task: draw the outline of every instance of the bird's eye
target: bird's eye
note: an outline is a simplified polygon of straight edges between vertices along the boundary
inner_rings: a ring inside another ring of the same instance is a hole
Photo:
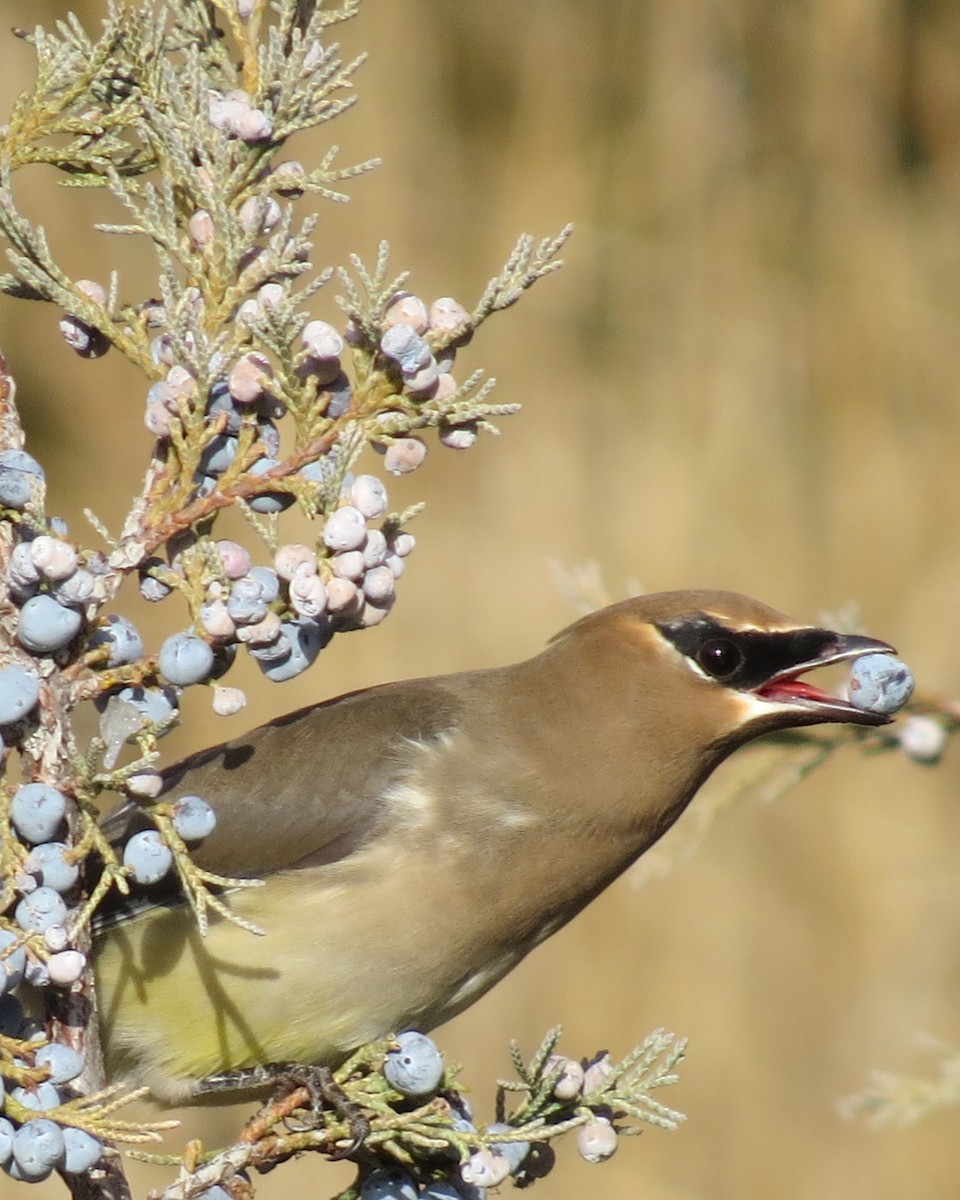
[[[724,679],[733,675],[744,663],[744,654],[740,647],[732,640],[717,638],[705,642],[699,649],[696,656],[697,663],[707,674],[718,679]]]

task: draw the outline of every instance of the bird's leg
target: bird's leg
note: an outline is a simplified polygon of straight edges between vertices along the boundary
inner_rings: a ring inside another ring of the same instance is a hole
[[[234,1069],[209,1076],[200,1081],[199,1095],[214,1095],[226,1092],[264,1090],[276,1084],[278,1067],[272,1063],[254,1067]]]

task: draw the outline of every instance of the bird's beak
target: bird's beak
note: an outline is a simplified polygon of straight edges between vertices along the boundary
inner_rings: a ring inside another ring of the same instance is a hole
[[[819,714],[823,720],[874,726],[886,724],[893,718],[889,715],[858,709],[843,698],[832,695],[799,677],[812,669],[874,653],[895,654],[894,648],[885,642],[859,635],[838,634],[824,631],[824,645],[814,656],[780,671],[753,689],[754,695],[765,701],[788,705],[794,708]]]

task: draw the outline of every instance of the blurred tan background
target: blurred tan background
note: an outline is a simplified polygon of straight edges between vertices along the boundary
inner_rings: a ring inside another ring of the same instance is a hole
[[[553,0],[368,0],[359,20],[341,31],[347,53],[369,48],[357,109],[328,133],[353,160],[383,154],[384,168],[353,185],[350,206],[322,208],[317,260],[336,263],[386,237],[420,293],[474,299],[522,229],[542,235],[575,221],[565,269],[485,328],[461,359],[500,378],[500,397],[525,409],[465,456],[433,447],[423,471],[390,486],[395,503],[428,500],[396,611],[380,629],[337,640],[305,682],[278,688],[253,680],[247,713],[214,726],[195,697],[180,748],[226,736],[301,702],[391,678],[492,664],[531,654],[573,615],[547,564],[596,559],[615,595],[633,578],[646,589],[712,585],[750,592],[804,619],[858,600],[869,631],[894,641],[930,693],[960,694],[960,335],[960,8],[949,0]],[[920,1032],[960,1045],[960,810],[956,748],[939,770],[847,754],[775,805],[743,804],[717,823],[698,853],[652,883],[624,879],[472,1010],[441,1032],[447,1056],[465,1063],[481,1116],[491,1117],[492,1078],[507,1071],[510,1036],[530,1050],[548,1026],[562,1020],[571,1054],[607,1046],[617,1056],[660,1023],[691,1037],[681,1085],[663,1097],[690,1115],[678,1135],[651,1130],[601,1168],[581,1164],[571,1145],[536,1194],[544,1200],[843,1198],[948,1200],[960,1194],[960,1109],[933,1115],[917,1127],[879,1133],[837,1117],[837,1099],[861,1086],[872,1067],[927,1071],[934,1061],[915,1041]],[[84,365],[59,341],[52,309],[0,302],[0,341],[14,368],[32,448],[52,474],[54,503],[81,536],[83,504],[116,528],[148,450],[140,381],[116,356]],[[88,231],[98,206],[36,174],[17,183],[32,207],[72,272],[100,279],[129,245]],[[350,1169],[293,1163],[260,1183],[263,1200],[333,1193]],[[30,50],[6,38],[0,47],[3,112],[32,71]],[[46,23],[66,7],[40,0],[0,0],[2,25]],[[124,269],[128,296],[152,292],[143,258]],[[212,1143],[228,1137],[236,1112],[203,1125]],[[137,1187],[161,1185],[167,1174],[141,1168]],[[103,10],[94,0],[76,6],[87,21]],[[299,146],[307,159],[327,142]],[[317,316],[336,311],[321,295]]]

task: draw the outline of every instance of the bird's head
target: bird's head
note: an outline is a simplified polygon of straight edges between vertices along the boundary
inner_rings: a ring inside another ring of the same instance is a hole
[[[860,709],[804,678],[813,669],[872,653],[894,653],[892,646],[875,639],[800,623],[759,602],[735,593],[705,590],[664,592],[633,598],[585,617],[555,638],[556,647],[579,645],[594,661],[607,660],[601,676],[608,681],[619,675],[621,682],[619,701],[627,711],[636,704],[656,721],[660,737],[672,741],[671,732],[686,742],[730,749],[769,731],[830,722],[874,726],[885,724],[890,717]]]
[[[519,747],[521,753],[510,769],[523,781],[535,778],[557,837],[574,835],[579,847],[591,846],[593,877],[590,893],[595,894],[660,836],[676,820],[705,779],[732,751],[769,732],[824,723],[881,726],[889,717],[861,709],[805,678],[811,670],[869,654],[894,652],[883,641],[796,622],[772,608],[741,595],[719,591],[676,591],[637,597],[592,613],[556,636],[543,654],[497,676],[510,703],[496,708],[497,724],[486,727],[485,745]]]

